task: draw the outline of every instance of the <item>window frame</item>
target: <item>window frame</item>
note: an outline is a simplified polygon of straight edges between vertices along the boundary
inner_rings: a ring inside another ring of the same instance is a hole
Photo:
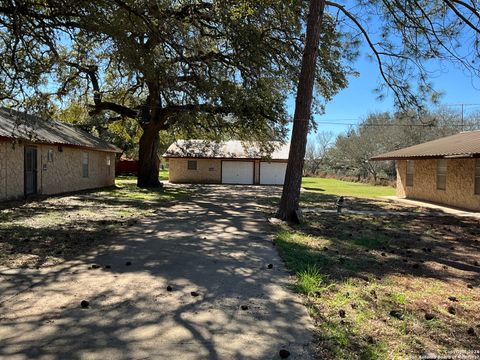
[[[413,187],[414,185],[414,160],[406,160],[406,186],[409,187]]]
[[[48,149],[47,152],[47,162],[52,162],[53,164],[54,160],[54,151],[52,149]]]
[[[110,154],[106,154],[106,164],[108,171],[107,169],[107,174],[110,175],[111,175],[111,156]]]
[[[480,158],[476,158],[475,160],[474,175],[474,194],[476,195],[480,195]]]
[[[187,160],[187,170],[192,171],[194,171],[198,170],[198,165],[197,160]]]
[[[82,155],[82,178],[89,178],[89,153],[87,152],[83,152]]]
[[[436,164],[436,189],[442,191],[446,191],[447,185],[448,164],[448,163],[447,159],[437,159]],[[443,177],[442,184],[441,186],[439,179]],[[444,173],[440,173],[440,169],[444,169]],[[442,167],[441,164],[445,164]]]

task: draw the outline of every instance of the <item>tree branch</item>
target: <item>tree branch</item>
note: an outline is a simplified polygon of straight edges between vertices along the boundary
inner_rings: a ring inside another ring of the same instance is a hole
[[[480,28],[475,25],[460,12],[452,3],[452,1],[446,0],[444,0],[444,1],[449,8],[466,24],[472,29],[477,32],[480,33]],[[478,13],[475,12],[477,16],[478,16]]]
[[[136,118],[138,113],[136,110],[130,108],[123,105],[111,102],[106,101],[102,101],[99,83],[96,73],[98,69],[96,65],[90,65],[86,66],[76,63],[69,61],[65,61],[66,64],[77,69],[81,72],[85,73],[89,78],[93,88],[93,94],[94,104],[88,106],[93,109],[88,113],[91,115],[95,115],[105,110],[113,111],[121,115],[132,118]]]
[[[376,58],[381,76],[385,82],[394,93],[398,101],[403,105],[403,100],[395,85],[391,81],[384,71],[382,58],[379,52],[373,43],[368,33],[364,27],[360,23],[345,7],[345,6],[340,4],[329,1],[326,1],[326,5],[334,7],[338,9],[357,26],[360,31],[363,35],[369,46]]]

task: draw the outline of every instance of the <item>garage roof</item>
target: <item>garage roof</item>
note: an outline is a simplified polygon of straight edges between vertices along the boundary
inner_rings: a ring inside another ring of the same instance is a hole
[[[0,138],[4,138],[25,140],[37,143],[77,146],[81,147],[90,148],[97,150],[113,152],[121,152],[117,147],[97,137],[70,124],[56,121],[43,119],[37,116],[5,108],[0,108]]]
[[[284,144],[280,142],[271,142],[268,144],[273,146],[274,150],[270,155],[261,149],[259,144],[254,142],[244,142],[236,140],[219,142],[204,140],[178,140],[171,144],[163,156],[166,158],[221,158],[225,159],[229,158],[242,159],[258,159],[269,158],[273,160],[288,160],[290,143]]]
[[[472,157],[480,157],[480,130],[474,131],[464,132],[454,135],[427,142],[417,145],[382,154],[371,158],[371,160],[385,160],[408,159],[427,158]]]

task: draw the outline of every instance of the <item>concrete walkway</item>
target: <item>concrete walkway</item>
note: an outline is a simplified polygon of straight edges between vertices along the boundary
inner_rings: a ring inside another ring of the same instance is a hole
[[[309,347],[313,327],[301,299],[288,290],[291,281],[271,242],[269,225],[262,214],[255,209],[256,197],[269,195],[276,188],[203,186],[191,200],[158,211],[158,216],[149,218],[112,240],[108,249],[58,266],[16,270],[0,269],[0,358],[18,359],[278,359],[281,347],[291,351],[290,359],[310,359]],[[84,298],[90,302],[89,308],[83,310],[79,304]],[[99,264],[100,268],[90,269],[91,264]],[[166,291],[169,284],[174,291]]]
[[[421,207],[439,211],[439,214],[443,214],[441,213],[462,217],[469,217],[476,218],[480,219],[480,212],[476,212],[464,210],[459,209],[446,206],[425,201],[402,198],[395,196],[383,196],[381,198],[417,208]]]

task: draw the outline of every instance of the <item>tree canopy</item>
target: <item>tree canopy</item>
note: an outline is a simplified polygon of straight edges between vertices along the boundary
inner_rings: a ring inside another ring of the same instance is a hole
[[[191,135],[197,133],[211,137],[232,136],[240,139],[261,140],[283,139],[286,134],[287,114],[284,101],[296,82],[301,56],[305,6],[304,1],[195,1],[101,0],[97,1],[35,0],[22,0],[13,2],[2,1],[0,7],[0,98],[6,104],[20,106],[30,109],[53,102],[74,101],[88,105],[89,115],[94,116],[104,113],[103,120],[116,121],[121,118],[136,119],[144,131],[140,141],[140,174],[146,186],[158,184],[158,159],[154,158],[158,148],[158,131],[165,130]],[[348,70],[341,59],[348,55],[350,45],[335,28],[335,19],[330,17],[322,24],[322,57],[315,77],[319,94],[328,99],[346,84]]]
[[[431,79],[432,69],[437,71],[442,61],[453,62],[478,79],[480,70],[477,64],[479,59],[480,14],[477,0],[408,0],[404,1],[392,0],[354,0],[346,2],[338,2],[327,0],[311,0],[309,3],[322,11],[310,12],[309,18],[315,16],[316,22],[312,22],[311,27],[316,29],[332,16],[336,19],[335,24],[337,32],[348,31],[364,41],[378,67],[379,77],[383,80],[380,84],[380,97],[385,95],[381,88],[393,91],[396,106],[404,111],[412,108],[417,110],[421,122],[425,108],[425,104],[429,101],[437,102],[441,94],[433,88]],[[302,99],[305,93],[298,91],[297,96],[295,114],[293,123],[291,148],[282,197],[277,215],[284,220],[297,221],[299,205],[301,180],[308,128],[304,123],[312,121],[310,105]],[[310,77],[300,76],[298,86],[299,90],[311,81]],[[309,43],[305,41],[304,60],[309,55]],[[296,116],[301,113],[308,116]]]
[[[308,146],[316,149],[315,156],[306,159],[306,168],[312,174],[321,172],[339,177],[354,177],[358,179],[370,179],[375,180],[379,177],[394,178],[396,173],[393,161],[368,161],[371,157],[383,153],[418,144],[439,138],[455,134],[463,130],[480,130],[480,114],[475,112],[468,114],[462,121],[458,113],[446,108],[439,108],[435,110],[423,113],[420,120],[416,112],[378,113],[372,113],[362,120],[358,126],[350,128],[346,133],[339,134],[325,150],[325,137],[322,133],[317,137],[310,137]],[[323,154],[320,158],[318,154]]]

